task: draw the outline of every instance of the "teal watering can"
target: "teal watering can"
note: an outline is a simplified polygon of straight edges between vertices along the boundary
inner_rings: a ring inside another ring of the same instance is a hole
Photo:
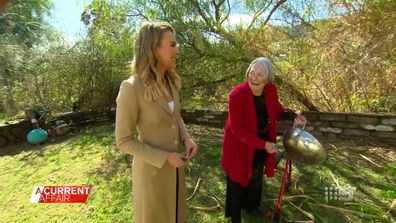
[[[32,144],[37,144],[42,143],[48,140],[48,134],[44,129],[40,128],[37,128],[30,131],[27,136],[27,141]]]
[[[38,124],[36,119],[32,119],[32,124],[36,126],[36,128],[30,131],[27,136],[27,141],[32,144],[37,144],[42,143],[48,140],[48,132],[43,129],[38,127]]]

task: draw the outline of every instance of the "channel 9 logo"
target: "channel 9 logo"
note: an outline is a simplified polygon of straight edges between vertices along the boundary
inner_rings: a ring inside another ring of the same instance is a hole
[[[334,185],[327,187],[326,185],[324,194],[325,196],[325,200],[328,201],[334,200],[335,201],[352,201],[353,199],[354,193],[356,190],[356,188],[355,187],[351,187],[349,184],[345,186],[335,185]]]

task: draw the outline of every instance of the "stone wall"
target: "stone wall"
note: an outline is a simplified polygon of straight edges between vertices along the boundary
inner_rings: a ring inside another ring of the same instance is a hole
[[[79,128],[83,126],[88,124],[95,123],[103,121],[114,121],[115,115],[115,109],[103,109],[101,110],[88,111],[80,112],[71,112],[60,114],[52,118],[46,122],[39,122],[39,127],[40,127],[50,132],[56,125],[56,120],[62,120],[64,123],[73,128]],[[34,128],[30,120],[23,120],[16,123],[8,124],[0,124],[0,148],[5,146],[27,141],[27,136],[28,132]]]
[[[0,148],[5,146],[7,145],[11,145],[19,142],[23,142],[26,141],[27,133],[32,129],[32,125],[29,120],[25,120],[12,124],[4,125],[0,125]]]
[[[356,139],[361,138],[373,140],[380,143],[384,143],[396,145],[396,115],[367,114],[349,113],[303,112],[309,121],[305,129],[316,137],[335,139],[339,138],[348,139]],[[41,127],[47,130],[53,128],[57,120],[61,120],[65,123],[72,127],[78,128],[87,124],[103,121],[114,121],[115,115],[115,109],[106,108],[101,110],[81,112],[71,112],[58,115],[46,123],[39,123]],[[227,112],[194,110],[183,110],[182,115],[186,124],[191,124],[206,125],[219,128],[224,128],[227,117]],[[26,141],[27,134],[33,127],[29,120],[24,120],[17,123],[5,125],[0,125],[0,147]],[[278,134],[282,134],[284,129],[292,126],[292,122],[283,121],[278,123]]]
[[[382,144],[384,142],[392,145],[396,145],[396,115],[369,114],[349,113],[308,112],[303,112],[309,121],[305,129],[316,137],[323,138],[338,139],[336,138],[349,139],[360,138],[371,139]],[[199,110],[184,110],[182,114],[186,123],[190,123],[204,125],[221,128],[224,128],[225,122],[227,118],[227,112],[197,111]],[[285,128],[288,128],[292,126],[292,122],[288,121],[283,121],[278,123],[278,134],[282,134]]]

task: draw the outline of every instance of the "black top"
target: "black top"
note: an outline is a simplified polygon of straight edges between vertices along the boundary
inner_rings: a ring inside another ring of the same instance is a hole
[[[258,137],[261,139],[267,139],[267,129],[269,122],[268,114],[266,105],[265,100],[264,94],[260,95],[262,96],[257,96],[253,95],[256,113],[257,126],[258,132]],[[282,113],[282,119],[287,120],[293,121],[297,116],[293,111],[287,111],[283,112]]]
[[[259,96],[255,96],[254,94],[254,101],[256,113],[257,127],[258,133],[258,137],[262,139],[266,139],[267,137],[266,130],[268,126],[269,122],[268,114],[266,106],[265,99],[263,95]]]

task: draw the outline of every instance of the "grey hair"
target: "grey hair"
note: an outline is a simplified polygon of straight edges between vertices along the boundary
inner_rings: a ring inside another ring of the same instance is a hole
[[[266,83],[271,83],[275,81],[275,71],[273,66],[270,60],[266,57],[259,57],[252,61],[248,68],[246,72],[246,78],[247,80],[251,69],[254,64],[258,64],[265,71],[263,75],[264,75],[264,79]]]

